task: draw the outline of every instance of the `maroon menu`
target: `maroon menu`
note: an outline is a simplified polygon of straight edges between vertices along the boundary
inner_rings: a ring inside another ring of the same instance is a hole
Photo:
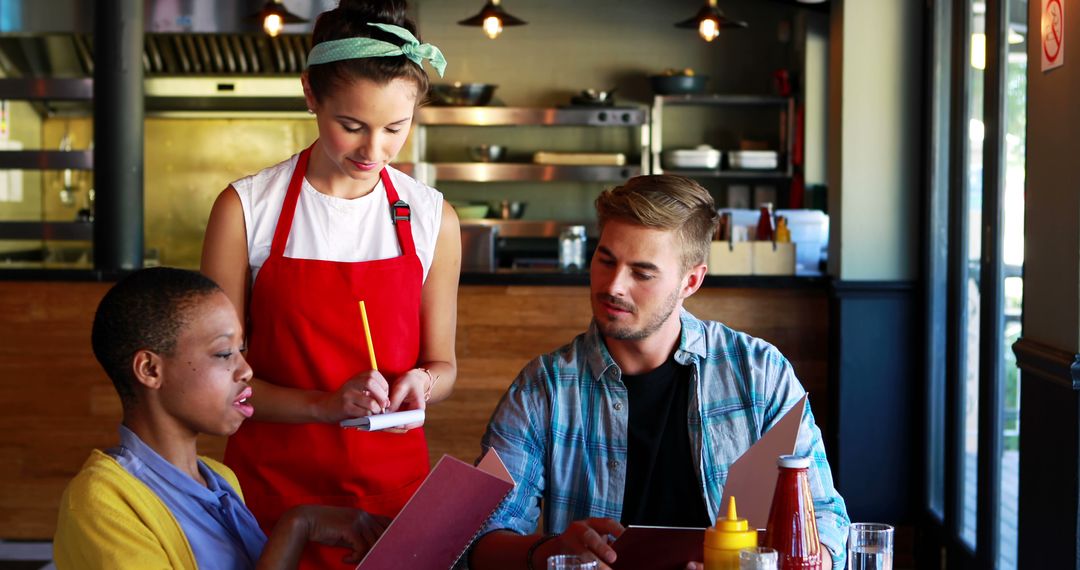
[[[704,528],[663,527],[647,526],[629,526],[612,546],[618,557],[611,567],[615,570],[682,570],[690,561],[703,562]]]
[[[402,510],[394,519],[358,566],[356,570],[395,570],[403,568],[450,569],[469,546],[483,525],[514,485],[513,480],[494,449],[488,451],[476,468],[451,456],[444,455]]]

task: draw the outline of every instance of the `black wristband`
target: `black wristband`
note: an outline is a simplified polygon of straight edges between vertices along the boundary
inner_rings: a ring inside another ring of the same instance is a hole
[[[533,558],[539,547],[550,540],[555,538],[560,535],[554,534],[547,534],[536,541],[530,546],[527,552],[526,566],[528,570],[536,570],[533,564]]]

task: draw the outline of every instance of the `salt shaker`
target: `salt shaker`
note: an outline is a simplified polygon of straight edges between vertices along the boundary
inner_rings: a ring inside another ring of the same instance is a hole
[[[572,272],[584,270],[585,265],[586,228],[582,225],[566,226],[559,235],[559,266],[562,271]]]

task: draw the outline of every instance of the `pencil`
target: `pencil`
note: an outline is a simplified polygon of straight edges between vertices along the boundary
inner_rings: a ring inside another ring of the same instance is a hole
[[[364,302],[362,299],[359,303],[359,307],[362,319],[365,338],[371,364],[374,371],[378,371],[377,363],[372,341],[369,324]]]

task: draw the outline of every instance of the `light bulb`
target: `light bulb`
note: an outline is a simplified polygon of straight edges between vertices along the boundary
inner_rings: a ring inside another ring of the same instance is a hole
[[[488,16],[483,23],[483,28],[487,36],[492,39],[496,39],[502,31],[503,28],[501,20],[495,16]]]
[[[277,14],[270,14],[265,17],[263,24],[263,28],[268,35],[276,38],[283,28],[283,21],[281,16]]]
[[[719,35],[719,27],[717,21],[711,18],[706,18],[701,21],[699,25],[699,34],[705,41],[710,42],[714,40]]]

